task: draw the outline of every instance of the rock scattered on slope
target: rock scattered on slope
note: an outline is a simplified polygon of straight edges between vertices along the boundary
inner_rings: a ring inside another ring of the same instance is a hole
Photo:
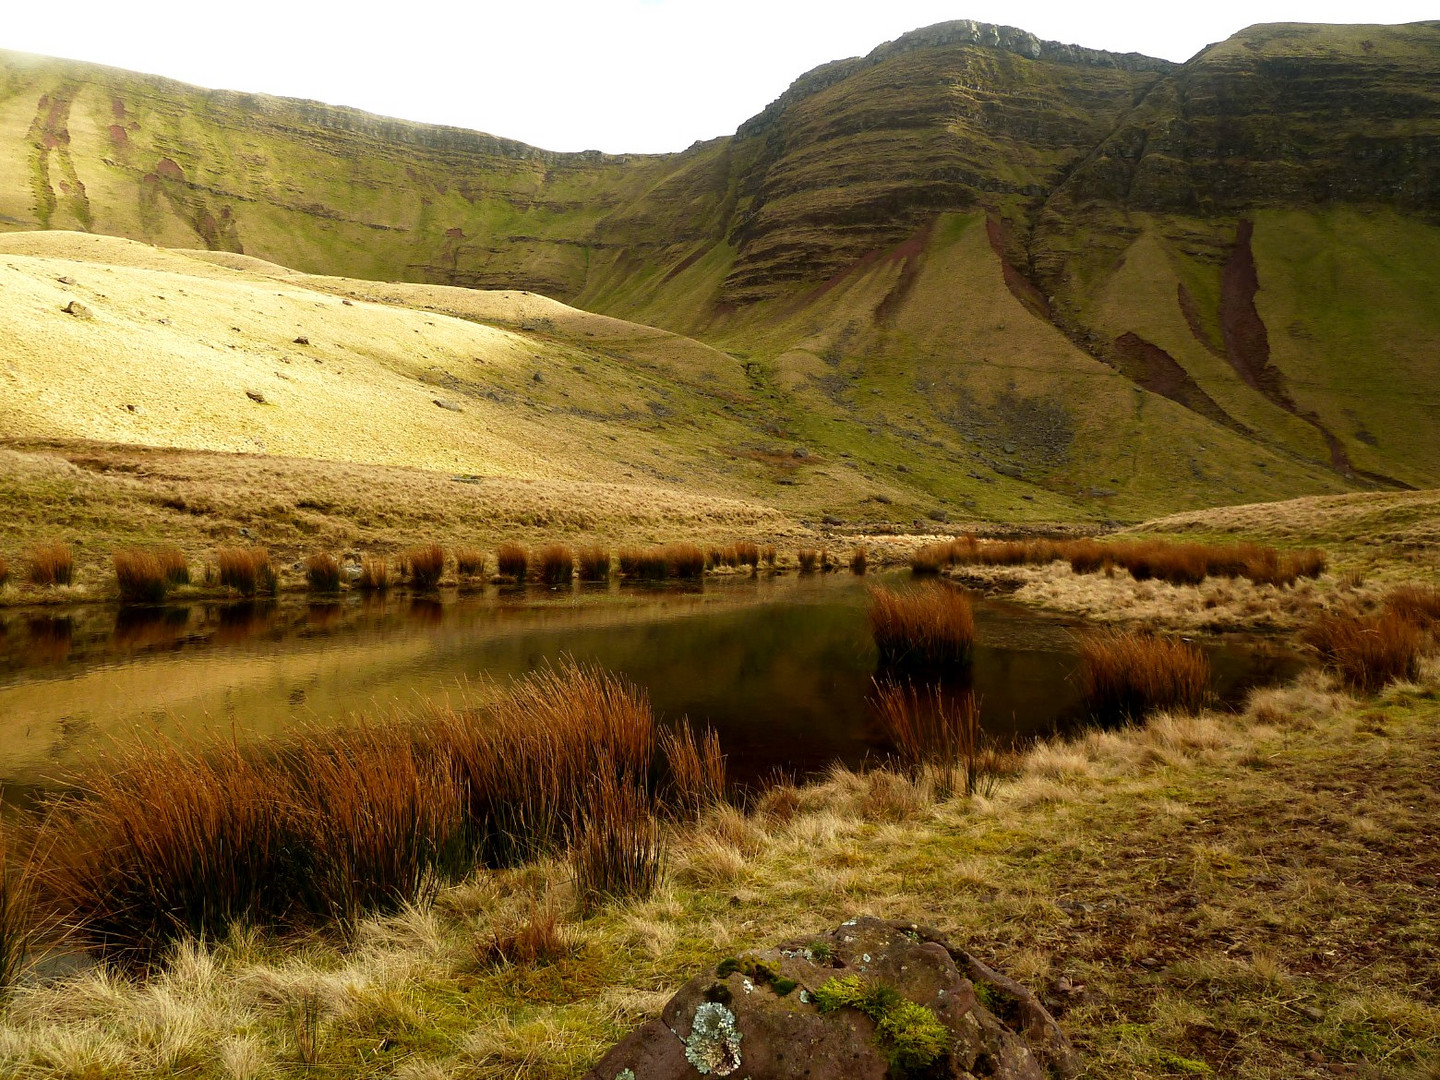
[[[75,300],[70,300],[62,309],[63,312],[76,318],[86,320],[93,319],[93,314],[89,308],[80,302]]]
[[[831,932],[726,959],[682,987],[661,1014],[612,1048],[584,1080],[691,1080],[698,1075],[766,1080],[881,1080],[885,1077],[990,1078],[997,1080],[1045,1080],[1049,1076],[1074,1077],[1079,1066],[1068,1040],[1032,992],[949,943],[932,928],[865,917],[850,920]]]

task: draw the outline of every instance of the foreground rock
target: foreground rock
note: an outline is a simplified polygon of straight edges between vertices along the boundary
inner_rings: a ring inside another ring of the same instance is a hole
[[[1002,1080],[1042,1080],[1075,1076],[1078,1063],[1067,1039],[1033,993],[950,944],[932,928],[866,917],[844,923],[834,931],[720,961],[714,969],[689,981],[667,1004],[661,1015],[619,1042],[587,1076],[585,1080],[688,1080],[697,1076],[735,1076],[752,1080],[879,1080],[884,1077],[995,1078]]]

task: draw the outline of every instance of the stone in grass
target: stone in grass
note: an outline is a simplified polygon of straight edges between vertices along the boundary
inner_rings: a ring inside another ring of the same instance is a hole
[[[89,320],[94,318],[93,314],[89,308],[77,300],[72,300],[62,308],[63,312],[81,320]]]
[[[851,920],[831,932],[726,959],[682,987],[660,1014],[611,1049],[584,1080],[691,1080],[697,1075],[765,1080],[879,1080],[883,1078],[988,1076],[1002,1080],[1045,1080],[1048,1076],[1074,1077],[1079,1066],[1068,1040],[1033,993],[952,945],[930,927],[865,918]]]

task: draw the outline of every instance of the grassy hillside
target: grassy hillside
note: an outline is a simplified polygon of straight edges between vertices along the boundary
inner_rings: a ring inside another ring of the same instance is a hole
[[[960,21],[932,27],[810,73],[734,135],[667,156],[558,155],[486,135],[394,121],[329,106],[199,89],[113,69],[0,53],[0,229],[79,229],[214,253],[192,310],[238,304],[266,323],[189,322],[125,267],[125,314],[97,300],[91,323],[37,316],[72,293],[33,283],[16,292],[16,331],[40,351],[82,349],[88,333],[125,341],[67,404],[33,358],[11,376],[45,387],[3,413],[6,435],[83,437],[272,452],[515,475],[693,484],[802,515],[908,522],[925,514],[1015,520],[1136,519],[1167,511],[1357,488],[1440,485],[1440,433],[1434,424],[1440,214],[1433,84],[1440,27],[1253,27],[1183,66],[1041,42],[1022,32]],[[201,354],[225,388],[205,435],[179,415],[112,398],[184,385],[135,361],[157,350],[188,369]],[[381,351],[353,379],[316,364],[289,385],[274,363],[305,324],[316,327],[323,361],[358,364],[372,338]],[[390,388],[366,438],[341,419],[382,385]],[[544,296],[630,321],[588,324]],[[437,386],[473,400],[459,415],[433,404]],[[274,264],[348,280],[301,279]],[[416,321],[416,307],[453,318]]]

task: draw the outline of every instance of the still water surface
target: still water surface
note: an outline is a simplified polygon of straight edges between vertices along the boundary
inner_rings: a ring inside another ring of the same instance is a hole
[[[865,616],[865,587],[848,576],[731,577],[688,588],[488,588],[433,597],[346,598],[325,604],[290,598],[259,604],[200,603],[152,609],[85,608],[60,614],[42,611],[0,613],[0,778],[12,798],[49,785],[68,768],[112,741],[155,730],[172,734],[210,728],[246,735],[279,732],[297,723],[411,707],[424,698],[481,697],[514,677],[566,656],[623,673],[647,690],[658,716],[712,725],[719,732],[733,779],[746,783],[778,771],[804,776],[838,760],[854,766],[887,750],[867,703],[877,663]],[[1081,720],[1073,680],[1077,624],[1000,601],[979,599],[972,679],[986,730],[1002,737],[1049,732]],[[1294,656],[1263,640],[1204,640],[1221,700],[1236,703],[1250,686],[1290,676],[1300,665]]]

